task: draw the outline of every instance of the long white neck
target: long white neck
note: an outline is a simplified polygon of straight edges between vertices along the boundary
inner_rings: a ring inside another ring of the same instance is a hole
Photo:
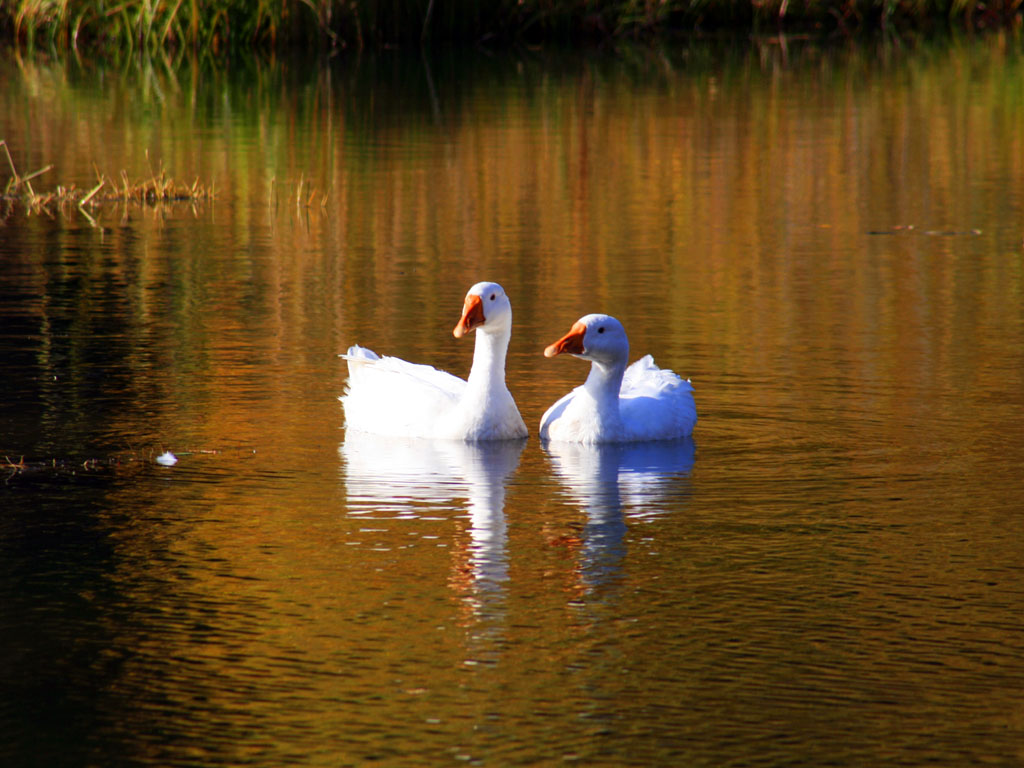
[[[626,365],[624,361],[608,364],[594,360],[590,372],[583,386],[583,391],[593,399],[598,422],[604,428],[616,429],[621,425],[621,417],[619,407],[619,401],[621,386]]]
[[[510,326],[502,330],[487,332],[478,329],[475,333],[475,347],[473,361],[468,380],[469,389],[477,393],[505,389],[505,367],[507,350],[511,332]]]

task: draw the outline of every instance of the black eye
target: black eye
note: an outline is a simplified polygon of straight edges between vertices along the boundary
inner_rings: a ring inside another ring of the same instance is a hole
[[[496,299],[496,294],[491,293],[490,300],[493,301]]]
[[[604,333],[605,329],[603,326],[598,328],[598,333]]]

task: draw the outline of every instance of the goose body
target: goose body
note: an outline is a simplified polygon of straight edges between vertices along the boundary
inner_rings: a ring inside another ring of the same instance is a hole
[[[352,346],[344,357],[348,362],[349,378],[345,394],[341,396],[348,430],[398,437],[450,439],[473,441],[519,439],[527,436],[527,429],[505,382],[505,360],[511,332],[512,316],[510,302],[501,286],[492,282],[482,282],[473,286],[467,294],[462,315],[453,332],[457,339],[475,330],[476,336],[473,361],[468,381],[428,365],[415,364],[394,357],[382,356],[360,346]]]
[[[692,434],[697,418],[692,385],[670,370],[658,368],[649,354],[628,366],[629,344],[624,328],[617,319],[604,314],[590,314],[577,321],[566,335],[546,348],[544,353],[547,358],[566,353],[592,362],[591,371],[584,384],[576,388],[553,404],[541,418],[540,436],[543,440],[584,443],[615,443],[683,438]]]

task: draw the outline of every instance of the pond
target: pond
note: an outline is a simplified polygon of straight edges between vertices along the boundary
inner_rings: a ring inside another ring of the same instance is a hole
[[[19,202],[0,203],[0,351],[5,391],[0,407],[0,660],[0,759],[6,765],[677,765],[1015,765],[1024,757],[1024,56],[1014,35],[826,46],[785,38],[587,52],[455,52],[239,62],[226,66],[175,60],[106,64],[4,55],[0,62],[0,131],[21,174],[54,166],[31,182],[40,189],[160,175],[211,186],[213,201],[28,210]],[[506,379],[530,431],[528,440],[494,444],[434,443],[346,434],[340,403],[348,372],[340,355],[351,343],[466,376],[474,341],[452,337],[467,289],[481,279],[501,282],[514,308]],[[586,362],[541,354],[583,314],[606,311],[624,322],[632,351],[693,380],[699,418],[692,440],[600,448],[540,443],[536,430],[544,409],[586,377]]]

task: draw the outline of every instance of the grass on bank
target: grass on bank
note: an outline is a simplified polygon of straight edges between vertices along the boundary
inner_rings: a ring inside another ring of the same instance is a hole
[[[18,172],[6,141],[0,139],[0,145],[5,155],[11,175],[0,194],[0,202],[9,204],[20,201],[29,211],[41,212],[68,205],[75,205],[82,209],[112,202],[155,205],[161,203],[208,201],[214,199],[214,189],[201,183],[198,178],[190,185],[170,179],[162,168],[145,179],[133,182],[123,169],[119,179],[115,180],[97,171],[97,183],[89,189],[80,189],[73,185],[66,187],[59,185],[54,189],[46,192],[37,192],[31,182],[49,172],[54,167],[50,165],[24,175]]]
[[[876,28],[949,26],[984,27],[1021,25],[1021,0],[122,0],[0,0],[0,34],[23,45],[65,49],[116,47],[133,51],[185,47],[216,53],[260,48],[275,49],[293,45],[360,48],[435,41],[481,42],[487,40],[538,42],[614,38],[721,28],[743,31],[784,28],[847,32]]]

